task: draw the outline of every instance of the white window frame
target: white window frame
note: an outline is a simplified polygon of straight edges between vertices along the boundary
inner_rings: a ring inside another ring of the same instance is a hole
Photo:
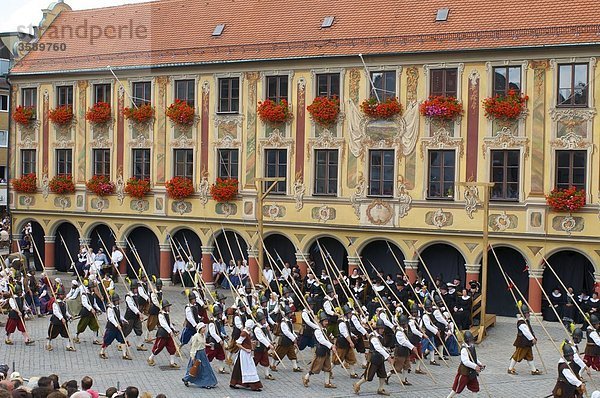
[[[7,108],[5,109],[1,109],[0,107],[0,112],[5,113],[9,112],[10,110],[10,97],[8,93],[6,94],[0,94],[0,97],[6,97],[6,104]],[[0,103],[1,105],[1,100]]]
[[[464,76],[465,63],[445,63],[429,64],[422,65],[425,77],[425,85],[426,87],[425,98],[429,98],[430,88],[431,84],[430,83],[431,70],[444,69],[457,69],[457,100],[461,102],[464,108],[466,103],[463,100],[463,92],[462,88]],[[453,137],[460,137],[460,129],[462,118],[459,117],[454,120],[454,128],[450,135]],[[433,132],[431,128],[431,124],[426,122],[426,132],[429,137],[433,136]]]
[[[519,151],[519,196],[517,201],[505,200],[496,200],[490,199],[490,202],[500,205],[509,205],[513,204],[515,205],[521,203],[525,201],[525,188],[524,184],[525,174],[525,160],[526,156],[525,154],[527,150],[522,147],[509,147],[505,148],[499,147],[489,147],[486,151],[485,157],[486,161],[485,181],[491,182],[491,161],[492,163],[491,151],[515,150]]]
[[[394,147],[369,147],[365,149],[365,156],[366,156],[364,168],[366,186],[365,195],[368,198],[391,200],[397,197],[397,181],[400,162],[398,158],[398,148]],[[393,172],[394,178],[392,194],[391,196],[383,195],[370,195],[370,152],[373,151],[378,151],[380,150],[388,150],[393,151],[394,165],[394,170]]]
[[[460,149],[455,147],[450,147],[446,148],[442,147],[428,147],[425,152],[423,180],[423,186],[422,197],[426,202],[431,204],[447,202],[455,202],[460,199],[457,192],[458,190],[456,183],[459,181],[461,173]],[[428,198],[428,188],[429,180],[428,182],[429,172],[429,155],[430,151],[440,151],[438,150],[451,151],[455,151],[455,177],[454,181],[455,183],[453,191],[453,198],[450,200],[444,200],[440,198]]]
[[[315,198],[337,198],[341,197],[342,181],[342,158],[343,152],[342,148],[335,148],[317,147],[312,148],[312,162],[310,162],[310,169],[307,175],[310,179],[309,188],[311,196]],[[315,194],[316,188],[315,180],[316,178],[316,160],[317,162],[316,151],[319,150],[334,150],[338,152],[337,184],[337,190],[335,195],[319,194]]]
[[[240,72],[241,73],[235,73],[222,73],[214,74],[214,79],[216,87],[216,93],[214,97],[215,113],[216,117],[239,116],[243,116],[244,112],[244,95],[243,91],[244,83],[244,74]],[[239,108],[238,112],[221,112],[219,109],[219,105],[220,99],[219,95],[220,87],[219,80],[225,78],[236,78],[236,76],[239,80]]]
[[[215,161],[212,167],[214,172],[213,174],[215,177],[214,179],[218,178],[219,174],[219,150],[238,150],[238,175],[237,179],[241,184],[242,174],[242,151],[240,146],[228,145],[230,146],[214,146],[214,157]]]
[[[0,139],[0,147],[6,148],[7,146],[8,148],[8,130],[0,130],[0,136],[1,138],[4,134],[5,140],[4,144]]]
[[[340,77],[340,94],[339,98],[340,104],[340,115],[338,116],[338,120],[335,131],[332,131],[336,137],[341,137],[343,133],[343,118],[345,106],[345,80],[346,68],[327,68],[323,69],[313,69],[310,71],[311,75],[311,81],[312,87],[310,91],[312,97],[306,99],[306,104],[307,106],[312,103],[317,96],[317,75],[324,74],[339,73]],[[316,137],[316,124],[311,120],[311,137]]]
[[[280,150],[285,149],[287,152],[287,157],[288,159],[286,167],[286,190],[284,194],[276,193],[278,194],[272,194],[276,197],[284,197],[290,195],[290,188],[292,180],[292,176],[291,173],[293,164],[292,149],[291,147],[287,146],[276,147],[272,146],[264,146],[260,149],[262,150],[261,157],[262,160],[261,165],[261,171],[260,175],[264,178],[266,178],[266,150]],[[239,163],[241,164],[241,160]]]
[[[380,66],[369,66],[368,72],[364,70],[364,74],[366,77],[366,99],[369,99],[371,95],[371,91],[372,87],[371,82],[371,74],[379,72],[395,72],[396,81],[395,88],[396,94],[396,98],[400,99],[401,93],[400,94],[401,86],[401,82],[403,67],[399,65],[384,65]]]

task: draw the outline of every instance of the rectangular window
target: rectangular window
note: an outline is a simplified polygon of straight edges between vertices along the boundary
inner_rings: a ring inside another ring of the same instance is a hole
[[[33,173],[36,173],[36,149],[22,149],[21,152],[21,175],[25,175]]]
[[[510,90],[515,90],[521,93],[521,67],[517,66],[502,66],[502,67],[493,67],[493,95],[506,96]]]
[[[23,89],[22,90],[22,105],[25,107],[32,107],[35,111],[37,107],[37,88],[25,88]]]
[[[93,175],[105,176],[110,178],[110,149],[93,149]]]
[[[111,102],[111,84],[95,84],[94,87],[94,103],[103,102],[110,104]]]
[[[334,196],[337,195],[338,177],[338,150],[315,150],[315,184],[314,195],[330,195]]]
[[[520,152],[517,150],[491,150],[491,182],[495,184],[491,189],[490,200],[503,200],[518,201],[519,197],[519,174]]]
[[[232,178],[238,179],[238,165],[239,163],[238,159],[239,153],[237,149],[218,149],[218,177],[223,179]]]
[[[266,163],[265,164],[265,177],[276,177],[287,178],[287,149],[267,149],[265,152]],[[286,194],[286,181],[279,181],[270,192],[276,194]],[[266,181],[264,187],[265,191],[273,183]]]
[[[374,196],[393,196],[394,172],[394,150],[371,150],[369,153],[369,195]]]
[[[319,74],[316,76],[317,82],[317,96],[331,97],[335,96],[340,97],[340,73],[327,73],[325,74]]]
[[[558,106],[571,107],[585,107],[588,103],[588,83],[589,79],[588,72],[588,64],[561,64],[558,68]]]
[[[65,106],[72,106],[73,104],[73,86],[58,86],[57,89],[57,105],[58,107]]]
[[[72,175],[72,149],[56,149],[56,175]]]
[[[175,98],[184,101],[191,107],[195,108],[195,80],[177,80],[175,83]]]
[[[283,100],[288,100],[288,76],[267,76],[267,98],[277,103]]]
[[[133,94],[133,103],[138,107],[145,105],[151,104],[152,100],[152,96],[151,89],[152,87],[151,82],[135,82],[132,84]]]
[[[568,188],[573,186],[579,189],[585,189],[587,157],[587,152],[582,150],[560,150],[556,152],[556,189]]]
[[[174,176],[188,178],[193,180],[193,171],[194,167],[193,156],[193,149],[175,149],[174,152],[174,160],[175,164],[174,171]]]
[[[5,184],[7,181],[7,167],[5,166],[0,166],[0,183],[1,183]]]
[[[7,147],[8,145],[8,131],[2,130],[0,130],[0,147]]]
[[[434,69],[430,71],[430,96],[440,96],[457,97],[458,79],[458,70],[455,68],[450,68],[446,69]]]
[[[371,97],[376,97],[376,92],[381,102],[396,97],[396,71],[386,71],[382,72],[371,72],[371,79],[373,83],[374,88],[375,89],[371,88]]]
[[[145,179],[150,180],[150,170],[151,162],[150,153],[150,149],[134,149],[132,154],[133,158],[133,168],[132,175],[139,179]]]
[[[429,165],[428,176],[428,188],[427,197],[430,199],[454,199],[455,173],[455,150],[429,150],[428,165]]]
[[[218,112],[225,113],[238,113],[240,108],[240,102],[239,77],[233,78],[219,78],[219,107]]]
[[[4,112],[8,112],[9,102],[9,100],[8,95],[0,95],[0,111]]]

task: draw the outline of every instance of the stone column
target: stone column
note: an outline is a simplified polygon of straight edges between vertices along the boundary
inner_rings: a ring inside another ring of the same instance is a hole
[[[160,255],[159,272],[159,276],[161,280],[165,281],[169,281],[171,278],[172,270],[171,249],[169,244],[160,244]]]
[[[11,253],[14,253],[19,252],[20,237],[22,237],[18,234],[13,234],[12,236],[12,240]]]
[[[294,255],[296,255],[296,263],[298,266],[300,270],[302,277],[306,277],[308,270],[308,266],[305,259],[309,258],[307,253],[298,252]]]
[[[248,257],[249,255],[248,261],[250,277],[251,277],[254,284],[261,283],[261,279],[259,275],[259,267],[257,259],[258,257],[258,250],[256,249],[250,249],[249,247],[248,252]]]
[[[55,270],[55,262],[54,264],[55,256],[55,244],[56,236],[44,236],[44,264],[47,270]],[[34,252],[34,261],[37,256]]]
[[[418,268],[419,260],[406,260],[405,258],[404,262],[404,266],[405,272],[411,283],[415,282],[417,278],[417,272]]]
[[[480,282],[480,278],[481,264],[465,264],[466,272],[466,280],[464,281],[465,285],[465,286],[472,280],[474,280]]]
[[[119,251],[121,251],[123,255],[123,259],[120,263],[119,266],[119,270],[120,274],[125,275],[127,275],[127,257],[126,259],[128,247],[126,241],[116,241],[115,244]],[[111,252],[106,255],[110,256],[112,252],[112,248],[113,247],[108,247]]]
[[[348,256],[348,276],[351,275],[354,269],[358,269],[360,274],[360,268],[361,270],[360,263],[360,257],[354,256]]]
[[[535,313],[541,313],[542,293],[540,286],[542,282],[544,269],[529,269],[529,284],[528,301],[531,307],[530,310]],[[539,284],[534,280],[534,278],[538,280]]]
[[[207,285],[211,285],[214,283],[212,270],[212,266],[213,262],[212,255],[214,250],[214,246],[202,246],[202,277],[204,281]]]

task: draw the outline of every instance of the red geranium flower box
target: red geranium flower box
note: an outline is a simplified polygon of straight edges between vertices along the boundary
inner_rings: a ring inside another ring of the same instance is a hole
[[[49,183],[49,187],[52,192],[56,194],[61,195],[70,194],[75,192],[75,186],[71,175],[65,174],[60,174],[53,177]]]
[[[32,107],[18,106],[14,111],[12,117],[16,123],[25,127],[29,126],[35,118],[35,109]]]
[[[289,107],[287,100],[283,99],[277,103],[274,101],[269,99],[265,99],[267,100],[258,103],[257,112],[261,120],[266,123],[279,124],[287,122],[291,118],[292,114]]]
[[[383,102],[379,101],[374,97],[372,97],[363,101],[360,106],[364,114],[373,119],[381,119],[385,120],[390,119],[402,114],[403,110],[402,106],[396,97],[393,98],[389,98]]]
[[[86,186],[90,191],[101,197],[104,196],[109,195],[113,193],[115,189],[115,185],[111,182],[107,176],[99,175],[94,175],[91,179],[87,181]]]
[[[61,126],[66,126],[72,123],[74,117],[72,105],[64,105],[51,110],[47,113],[50,120],[56,125]]]
[[[321,96],[322,97],[317,97],[313,100],[312,104],[307,107],[307,110],[315,122],[323,126],[330,126],[336,123],[340,112],[340,104],[339,99],[335,96],[331,97]]]
[[[546,196],[547,203],[554,211],[561,212],[575,212],[582,208],[586,203],[585,190],[571,186],[570,188],[555,189],[551,191],[549,195]]]
[[[127,182],[124,191],[130,196],[137,199],[141,199],[145,196],[150,192],[150,181],[146,179],[139,179],[135,177],[131,177]]]
[[[35,193],[37,189],[37,178],[35,173],[31,173],[23,176],[19,178],[13,179],[12,183],[14,191],[21,193]]]
[[[211,187],[210,191],[211,195],[215,201],[220,202],[229,202],[235,198],[238,192],[238,180],[234,178],[229,178],[225,179],[217,178],[216,182]]]
[[[131,120],[135,122],[140,124],[149,123],[154,117],[155,112],[153,107],[149,104],[145,104],[138,107],[125,107],[122,112],[125,119]]]
[[[169,106],[166,111],[166,115],[177,125],[185,127],[193,125],[195,120],[195,109],[192,107],[185,101],[178,99],[176,99],[174,103]]]
[[[509,90],[507,95],[496,95],[492,97],[489,97],[483,100],[483,104],[485,112],[485,116],[490,119],[496,119],[506,121],[513,121],[520,117],[524,110],[529,96],[521,94],[518,90]]]
[[[433,120],[437,120],[452,121],[463,115],[463,106],[455,97],[449,96],[430,96],[427,100],[422,103],[419,108],[421,115]]]
[[[87,111],[86,116],[86,120],[94,124],[100,125],[109,122],[111,119],[111,107],[109,103],[103,102],[97,102]]]
[[[194,192],[194,188],[192,180],[188,178],[178,176],[173,178],[165,183],[166,189],[168,195],[171,199],[180,200],[190,197]]]

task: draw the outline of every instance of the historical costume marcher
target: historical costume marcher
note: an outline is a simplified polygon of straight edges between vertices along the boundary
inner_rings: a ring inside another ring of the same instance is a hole
[[[276,350],[275,349],[277,359],[271,367],[271,370],[276,371],[277,365],[279,364],[279,360],[287,356],[287,358],[291,360],[292,364],[292,368],[294,372],[301,372],[302,370],[298,365],[296,352],[298,336],[294,332],[291,316],[293,312],[289,306],[285,306],[283,311],[284,315],[280,322],[280,330],[281,332]]]
[[[422,352],[422,342],[425,336],[421,328],[422,326],[422,322],[419,315],[419,307],[415,302],[410,309],[411,315],[409,319],[408,324],[410,332],[407,336],[413,345],[415,345],[417,353],[412,353],[410,356],[411,361],[417,362],[417,366],[415,372],[417,374],[425,374],[425,372],[421,369],[422,361],[420,356]]]
[[[475,339],[470,331],[466,331],[464,334],[464,342],[462,346],[460,356],[461,362],[458,368],[451,391],[447,398],[451,398],[462,393],[465,387],[470,391],[476,394],[479,390],[478,374],[486,367],[478,359],[474,343]]]
[[[207,356],[211,363],[215,358],[220,365],[217,369],[219,373],[223,374],[230,373],[225,370],[224,362],[226,357],[224,349],[225,347],[225,340],[227,337],[224,332],[223,313],[221,305],[215,304],[213,308],[213,320],[208,324],[207,346],[206,350]]]
[[[13,343],[10,337],[17,329],[25,337],[25,345],[30,345],[34,344],[29,335],[26,329],[24,319],[25,313],[28,308],[24,298],[22,297],[23,291],[20,284],[16,284],[14,288],[14,294],[8,299],[9,309],[8,318],[5,326],[6,334],[5,344],[12,345]]]
[[[398,322],[398,326],[396,329],[393,368],[388,374],[387,378],[389,379],[393,373],[404,374],[403,372],[410,373],[411,369],[411,358],[410,360],[411,353],[417,356],[417,350],[415,346],[411,341],[412,333],[408,325],[408,318],[404,315],[400,315]],[[408,381],[406,375],[402,381],[403,385],[412,385]]]
[[[196,327],[200,319],[196,302],[196,295],[191,291],[188,296],[189,304],[186,305],[185,310],[185,316],[184,327],[181,334],[180,339],[181,345],[187,344],[196,332]]]
[[[150,337],[150,333],[154,331],[157,328],[159,320],[159,314],[161,310],[162,304],[163,295],[162,288],[162,280],[158,279],[155,284],[156,290],[151,293],[147,302],[148,307],[147,314],[148,312],[147,325],[147,333],[146,342],[152,342],[152,339]],[[141,297],[146,299],[142,293],[145,289],[144,285],[140,283],[139,292]],[[145,277],[141,280],[144,281]]]
[[[120,303],[120,299],[119,295],[115,293],[111,299],[112,303],[108,305],[106,313],[107,319],[106,329],[104,334],[100,352],[99,355],[101,359],[107,359],[106,348],[112,344],[115,340],[124,346],[122,359],[126,360],[130,360],[132,359],[129,353],[128,344],[124,338],[123,331],[123,326],[126,322],[120,311],[119,305]]]
[[[315,342],[314,331],[319,328],[318,324],[314,322],[311,315],[311,311],[314,311],[314,307],[315,299],[309,296],[306,301],[309,308],[303,308],[301,315],[301,321],[302,327],[299,338],[298,347],[299,351],[303,350],[307,347],[313,348],[315,346]]]
[[[516,348],[511,358],[508,370],[509,375],[510,374],[516,375],[517,373],[515,369],[516,363],[526,360],[530,367],[531,375],[539,375],[543,373],[536,368],[533,358],[533,352],[532,348],[537,342],[537,340],[534,333],[529,319],[530,315],[530,311],[527,305],[522,305],[517,320],[517,336],[513,344]]]
[[[583,331],[579,328],[575,328],[572,333],[572,339],[566,343],[570,344],[573,350],[573,360],[570,364],[573,371],[578,377],[582,377],[584,372],[586,372],[591,376],[590,368],[586,365],[584,361],[580,355],[578,344],[582,342],[583,336]]]
[[[587,342],[584,353],[584,362],[591,368],[595,370],[600,370],[600,337],[598,332],[600,329],[600,321],[597,315],[591,315],[589,321],[590,325],[588,326],[586,331],[587,335]]]
[[[269,353],[275,350],[270,334],[266,317],[264,312],[259,310],[257,313],[256,318],[257,323],[254,327],[253,333],[256,340],[256,346],[254,352],[254,357],[253,357],[255,365],[261,365],[265,370],[265,378],[269,380],[275,380],[275,379],[270,372],[270,360]]]
[[[343,308],[344,316],[338,323],[339,334],[336,340],[337,354],[333,359],[333,365],[341,365],[349,372],[351,379],[358,379],[358,375],[354,369],[354,365],[356,364],[355,344],[353,338],[350,325],[351,323],[352,308],[346,304]]]
[[[587,393],[585,385],[581,379],[574,371],[572,367],[574,355],[574,351],[570,344],[564,344],[562,348],[562,357],[558,363],[558,376],[557,381],[553,390],[553,397],[564,398],[579,398],[585,396]]]
[[[439,341],[440,332],[434,322],[434,318],[432,314],[433,306],[431,300],[427,297],[424,302],[425,311],[422,316],[423,325],[425,329],[425,335],[422,341],[422,350],[423,358],[427,359],[428,355],[431,353],[431,357],[430,364],[435,366],[439,366],[439,363],[435,362],[434,353],[436,350],[436,338]]]
[[[82,306],[81,298],[80,297],[82,289],[78,281],[74,279],[71,283],[71,287],[69,291],[65,297],[65,301],[70,314],[79,314],[81,310]]]
[[[137,351],[148,351],[144,344],[143,338],[141,337],[143,333],[142,318],[143,315],[140,309],[140,304],[142,301],[138,291],[138,283],[136,279],[131,282],[131,290],[125,296],[126,309],[124,317],[127,322],[123,328],[124,335],[127,339],[132,331],[133,331],[140,341],[136,346]]]
[[[216,387],[218,383],[216,376],[211,366],[205,351],[206,345],[206,325],[203,321],[196,324],[196,333],[191,337],[190,358],[185,375],[182,380],[187,388],[190,383],[198,387],[209,389]]]
[[[153,366],[155,365],[155,356],[159,354],[165,347],[170,356],[170,362],[169,366],[172,368],[180,368],[180,366],[175,360],[177,349],[174,339],[176,332],[174,327],[170,320],[169,312],[171,304],[166,300],[162,300],[162,308],[158,315],[158,328],[156,334],[156,339],[152,348],[150,356],[147,361],[148,365]]]
[[[315,355],[312,361],[310,370],[302,379],[305,387],[308,387],[311,375],[318,374],[322,371],[326,373],[326,381],[324,387],[327,388],[338,388],[331,382],[332,376],[331,352],[337,353],[337,347],[329,341],[322,332],[327,329],[329,321],[329,315],[322,311],[319,316],[320,325],[314,332],[316,343]]]
[[[71,315],[68,311],[67,306],[64,300],[65,295],[63,287],[59,287],[55,292],[56,298],[52,305],[52,314],[48,331],[48,342],[46,349],[49,351],[53,350],[51,343],[56,337],[60,336],[68,340],[66,351],[77,351],[71,344],[68,328],[68,321],[72,319]]]
[[[255,391],[261,391],[263,386],[259,378],[253,356],[252,330],[254,327],[254,321],[249,319],[245,321],[244,327],[236,341],[239,351],[231,374],[230,387],[236,389],[241,387]]]
[[[74,343],[80,343],[79,335],[89,328],[95,335],[93,342],[96,346],[101,344],[98,338],[99,326],[97,317],[97,313],[101,313],[101,309],[93,302],[92,295],[85,286],[81,286],[81,309],[79,313],[80,318],[78,324],[75,338],[73,339]]]
[[[383,334],[385,329],[385,325],[381,319],[378,319],[374,330],[370,335],[369,341],[370,345],[370,358],[365,372],[360,380],[353,385],[354,391],[358,396],[363,383],[372,381],[376,374],[379,379],[379,386],[377,392],[380,395],[390,396],[390,393],[385,389],[385,385],[387,378],[387,374],[385,366],[386,361],[393,365],[393,360],[391,356],[384,347],[383,342]]]

